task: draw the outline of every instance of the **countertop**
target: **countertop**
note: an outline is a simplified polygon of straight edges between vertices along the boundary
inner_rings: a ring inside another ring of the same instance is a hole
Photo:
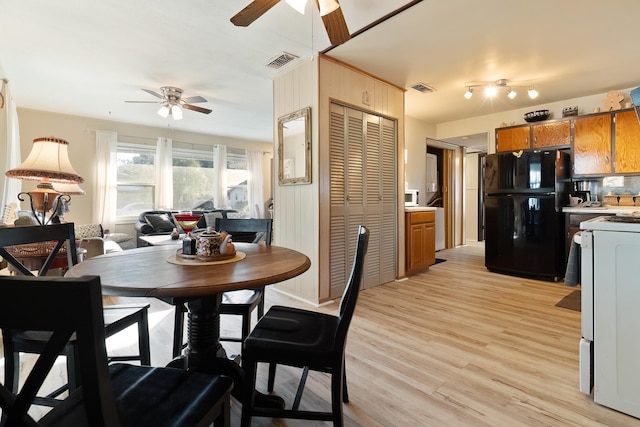
[[[577,213],[584,214],[595,213],[612,214],[625,213],[629,214],[634,211],[640,211],[640,206],[623,206],[591,207],[572,206],[562,207],[562,212],[569,213]]]
[[[416,207],[405,207],[405,212],[412,212],[431,211],[436,211],[436,208],[434,207],[414,206]]]

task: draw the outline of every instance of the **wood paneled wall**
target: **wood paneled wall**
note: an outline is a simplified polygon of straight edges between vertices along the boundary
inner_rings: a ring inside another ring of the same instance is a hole
[[[335,101],[355,108],[385,116],[398,121],[398,194],[402,196],[404,188],[404,154],[404,90],[348,65],[324,55],[320,55],[277,77],[274,81],[274,140],[277,144],[277,118],[307,106],[312,106],[312,183],[308,185],[282,186],[274,184],[274,244],[290,247],[303,252],[311,259],[312,267],[304,275],[276,286],[287,293],[312,303],[320,304],[330,299],[328,275],[330,270],[328,239],[321,237],[329,234],[329,168],[328,137],[330,102]],[[404,232],[398,232],[398,277],[404,276]],[[403,201],[398,199],[398,230],[404,230]],[[277,145],[274,151],[275,177],[278,174]]]

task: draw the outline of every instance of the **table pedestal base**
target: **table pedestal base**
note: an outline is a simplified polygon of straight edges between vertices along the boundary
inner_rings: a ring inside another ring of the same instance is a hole
[[[188,310],[188,346],[184,354],[171,361],[167,366],[176,368],[187,369],[215,375],[224,375],[233,379],[234,383],[232,394],[238,401],[242,402],[244,397],[245,377],[244,370],[237,362],[238,358],[232,360],[228,358],[225,350],[219,341],[220,331],[220,320],[219,307],[222,299],[222,295],[215,295],[187,302]],[[284,409],[285,403],[281,397],[273,395],[268,395],[255,391],[255,406],[266,408]],[[182,301],[174,300],[174,303],[183,303]]]

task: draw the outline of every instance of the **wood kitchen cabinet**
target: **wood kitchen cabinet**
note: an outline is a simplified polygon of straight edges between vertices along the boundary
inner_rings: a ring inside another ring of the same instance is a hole
[[[435,211],[416,211],[405,213],[406,241],[406,274],[412,274],[427,269],[431,265],[435,263]]]
[[[606,113],[577,118],[573,120],[574,130],[573,153],[574,171],[574,175],[598,175],[609,174],[613,172],[612,165],[612,114]]]
[[[523,150],[531,148],[531,125],[521,125],[523,126],[518,126],[496,129],[496,151],[501,152]]]
[[[628,173],[640,173],[640,123],[634,110],[628,110],[615,113],[614,124],[615,128],[614,133],[614,171],[621,174]]]
[[[540,148],[564,146],[570,146],[571,142],[571,124],[570,120],[560,121],[536,124],[531,126],[532,132],[532,148]]]

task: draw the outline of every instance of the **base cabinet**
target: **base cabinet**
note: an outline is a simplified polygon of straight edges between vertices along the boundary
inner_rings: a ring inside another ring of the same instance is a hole
[[[406,242],[406,274],[412,274],[427,269],[431,265],[435,263],[435,211],[420,211],[416,212],[405,212]]]

